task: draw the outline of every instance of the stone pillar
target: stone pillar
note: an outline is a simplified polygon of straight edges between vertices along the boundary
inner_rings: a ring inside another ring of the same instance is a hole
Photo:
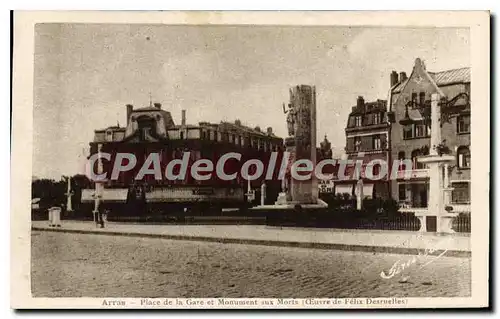
[[[68,183],[67,186],[67,210],[68,212],[72,211],[72,198],[71,181],[71,177],[68,177],[67,182]]]
[[[314,167],[316,164],[316,108],[315,87],[306,85],[295,86],[291,91],[291,99],[290,103],[296,112],[295,135],[288,139],[286,147],[288,151],[295,154],[294,161],[302,159],[307,159],[311,161]],[[291,178],[289,188],[291,201],[306,204],[313,204],[317,203],[318,195],[318,189],[317,180],[312,172],[312,178],[307,180],[302,181]]]
[[[361,179],[359,179],[355,186],[356,188],[355,195],[356,193],[357,210],[362,210],[363,204],[362,206],[364,196],[363,189],[363,180]]]
[[[430,197],[428,203],[428,211],[431,215],[435,215],[437,220],[437,231],[440,232],[441,226],[441,222],[440,217],[444,210],[443,198],[442,171],[442,167],[440,162],[432,162],[427,164],[429,167],[429,191]],[[431,139],[430,156],[438,156],[435,146],[441,143],[441,133],[439,120],[440,118],[440,108],[439,104],[440,98],[439,94],[436,93],[432,95],[431,106]]]
[[[99,221],[99,211],[101,199],[103,194],[104,186],[103,182],[101,181],[96,181],[95,184],[94,205],[94,209],[93,213],[94,217],[94,220],[97,224]],[[102,174],[104,169],[103,170],[103,165],[101,156],[102,144],[98,144],[98,166],[97,168],[98,174]]]
[[[316,120],[317,116],[316,111],[316,87],[312,85],[312,103],[310,116],[311,116],[310,123],[311,121],[311,126],[310,130],[311,134],[311,160],[313,164],[313,168],[315,168],[317,163],[317,153],[316,149],[317,137],[317,124]],[[318,180],[316,176],[313,171],[311,178],[312,200],[313,204],[317,202],[319,197],[319,189]]]
[[[439,103],[441,97],[438,93],[434,93],[431,97],[431,146],[429,152],[430,155],[439,155],[435,147],[442,142],[441,136],[440,121],[441,112],[440,108]]]
[[[264,181],[261,186],[261,204],[262,206],[265,205],[266,195],[267,190],[266,189],[266,185]]]
[[[450,164],[446,163],[444,165],[444,175],[443,182],[444,190],[445,190],[443,195],[444,199],[444,205],[448,205],[451,201],[450,200],[450,194],[451,188],[450,190],[449,171],[449,165]]]

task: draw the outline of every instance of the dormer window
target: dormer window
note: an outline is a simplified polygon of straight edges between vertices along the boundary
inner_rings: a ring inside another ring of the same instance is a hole
[[[376,113],[374,114],[373,115],[373,124],[380,124],[381,120],[381,115],[380,113]]]
[[[156,121],[154,118],[147,116],[141,116],[137,118],[140,135],[141,140],[147,140],[150,135],[156,136]]]

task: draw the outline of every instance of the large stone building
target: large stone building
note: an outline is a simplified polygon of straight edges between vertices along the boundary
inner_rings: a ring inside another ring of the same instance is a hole
[[[245,195],[249,187],[253,190],[259,190],[264,177],[254,180],[248,185],[239,172],[243,163],[249,159],[260,159],[267,166],[272,151],[283,152],[283,139],[275,135],[270,127],[264,130],[257,127],[252,128],[242,124],[241,121],[215,123],[201,122],[196,125],[186,124],[186,112],[182,110],[182,119],[180,124],[175,124],[170,113],[162,108],[160,102],[147,107],[134,109],[133,105],[127,105],[127,127],[112,126],[105,129],[95,130],[94,140],[90,144],[90,155],[96,154],[99,150],[111,154],[110,160],[103,161],[103,171],[110,177],[117,153],[130,153],[135,155],[138,163],[129,171],[121,172],[116,180],[106,180],[102,201],[126,204],[138,202],[147,210],[156,205],[167,204],[175,204],[184,205],[200,203],[228,205],[236,205],[245,201]],[[222,180],[214,173],[209,180],[196,180],[189,174],[182,180],[155,179],[154,175],[146,175],[142,178],[136,179],[137,173],[151,153],[158,153],[161,161],[161,171],[164,172],[167,164],[174,159],[182,159],[184,152],[190,152],[188,172],[192,164],[199,159],[210,159],[215,164],[221,156],[230,152],[236,152],[242,155],[241,160],[231,159],[227,161],[224,169],[227,174],[237,173],[237,178],[232,180]],[[282,184],[277,180],[267,182],[268,198],[269,202],[274,202]],[[82,201],[93,202],[93,190],[88,189],[82,197]]]
[[[345,150],[348,160],[358,161],[362,160],[363,164],[358,176],[363,179],[363,191],[364,197],[373,198],[386,198],[390,196],[388,179],[386,178],[376,181],[367,178],[365,173],[366,169],[366,165],[374,160],[380,160],[384,162],[388,162],[390,153],[388,143],[390,131],[390,126],[387,115],[387,100],[378,100],[371,102],[365,102],[363,97],[359,96],[356,103],[348,117],[347,126],[345,129],[346,135],[346,145]],[[350,179],[345,181],[340,180],[336,181],[335,192],[339,194],[345,193],[354,195],[355,189],[355,185],[357,181],[353,166],[350,165],[346,170],[346,174]],[[374,174],[378,174],[380,167],[380,163],[373,167]]]
[[[404,174],[399,174],[397,179],[391,180],[392,197],[400,202],[403,206],[416,207],[426,207],[429,196],[428,191],[428,171],[425,165],[417,161],[418,156],[427,155],[429,151],[430,139],[430,102],[432,94],[438,93],[443,99],[442,113],[448,113],[449,117],[441,119],[443,144],[447,147],[456,158],[456,162],[446,168],[448,172],[451,185],[454,189],[452,193],[452,202],[458,204],[467,204],[470,200],[470,106],[469,102],[470,92],[470,68],[464,68],[435,72],[427,71],[423,61],[417,57],[409,77],[403,72],[393,71],[391,75],[391,87],[389,97],[389,105],[390,115],[394,121],[391,126],[390,137],[391,159],[410,159],[413,164],[411,177],[405,181]],[[401,171],[405,168],[401,165]]]

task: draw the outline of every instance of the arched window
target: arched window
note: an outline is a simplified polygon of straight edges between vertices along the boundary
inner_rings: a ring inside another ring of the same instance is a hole
[[[418,150],[413,150],[411,154],[412,164],[413,162],[413,168],[416,169],[423,169],[425,164],[418,162],[417,158],[423,155],[420,149],[416,149]]]
[[[156,136],[156,120],[152,117],[144,115],[137,118],[138,125],[140,132],[141,140],[146,140],[149,135],[150,135]]]
[[[422,156],[429,155],[429,149],[427,146],[421,147],[423,148],[413,150],[411,154],[411,159],[413,164],[413,168],[416,169],[425,169],[426,167],[426,165],[425,164],[418,161],[417,158]]]
[[[459,168],[470,168],[470,151],[468,147],[464,146],[460,146],[457,150],[457,164]]]

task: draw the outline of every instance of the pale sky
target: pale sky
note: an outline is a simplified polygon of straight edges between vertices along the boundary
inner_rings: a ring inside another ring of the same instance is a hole
[[[33,176],[59,179],[61,175],[82,173],[82,151],[86,155],[95,130],[116,124],[125,125],[125,104],[133,104],[135,108],[149,106],[149,91],[155,102],[160,102],[165,110],[170,111],[176,123],[180,123],[181,109],[187,109],[187,122],[192,125],[202,121],[216,122],[240,120],[249,126],[272,127],[277,135],[286,138],[286,121],[281,104],[288,101],[288,87],[300,84],[316,85],[317,95],[317,131],[318,145],[326,133],[332,144],[335,157],[341,156],[345,143],[345,127],[348,115],[358,95],[364,96],[365,100],[386,99],[389,87],[389,75],[392,70],[411,72],[415,58],[422,58],[430,72],[470,66],[469,30],[449,28],[443,29],[317,27],[182,26],[87,24],[37,24],[35,32],[34,134]]]

